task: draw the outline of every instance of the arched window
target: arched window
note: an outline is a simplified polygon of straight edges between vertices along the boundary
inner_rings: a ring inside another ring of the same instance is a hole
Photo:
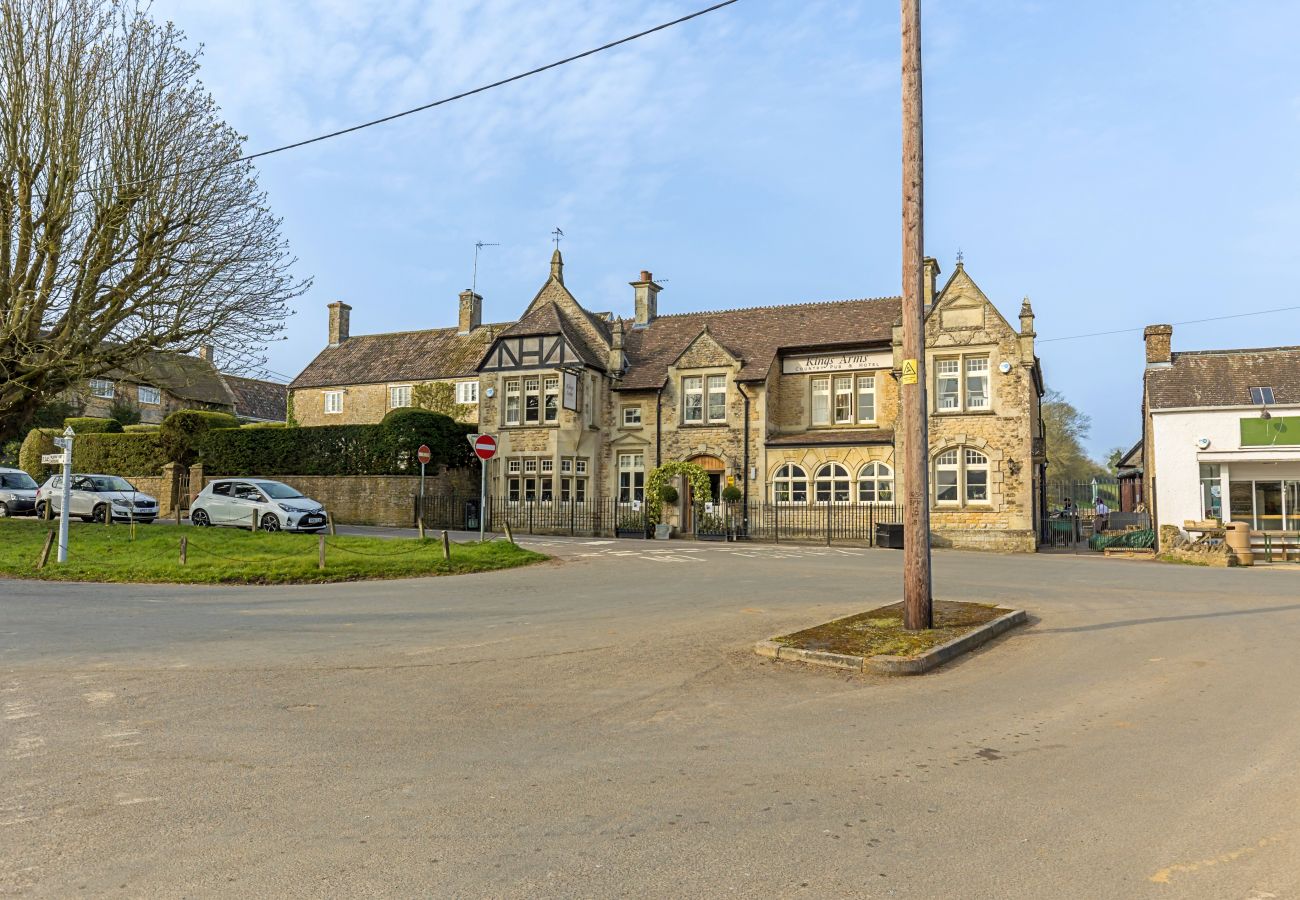
[[[984,504],[990,502],[989,473],[990,469],[988,457],[980,451],[968,448],[953,448],[936,455],[934,462],[935,503],[941,505]]]
[[[891,468],[883,462],[869,462],[861,468],[858,478],[858,502],[863,503],[893,503],[893,474]]]
[[[808,499],[808,482],[805,470],[800,466],[793,464],[785,464],[777,469],[772,481],[773,499],[775,503],[806,503]]]
[[[851,482],[848,470],[843,466],[837,463],[828,463],[818,468],[814,482],[815,498],[817,503],[848,503],[850,499]]]

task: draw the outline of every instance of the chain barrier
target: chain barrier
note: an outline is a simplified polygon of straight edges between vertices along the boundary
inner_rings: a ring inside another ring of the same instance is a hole
[[[403,556],[433,548],[425,545],[422,545],[406,550],[390,553],[373,553],[351,549],[326,541],[326,547],[355,555],[380,558]]]
[[[268,558],[257,558],[249,559],[230,556],[213,551],[196,544],[192,540],[187,543],[188,550],[197,550],[201,553],[227,561],[246,564],[275,562],[293,558],[300,558],[306,555],[305,551]]]

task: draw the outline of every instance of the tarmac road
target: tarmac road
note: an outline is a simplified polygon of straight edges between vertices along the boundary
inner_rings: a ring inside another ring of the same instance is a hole
[[[43,896],[191,896],[1217,898],[1260,900],[1300,896],[1300,710],[1300,569],[1233,571],[1071,557],[1014,557],[936,553],[937,596],[1024,605],[1037,621],[956,664],[922,678],[853,677],[757,658],[753,641],[895,599],[900,557],[892,551],[575,541],[547,545],[558,561],[526,570],[451,578],[287,588],[60,585],[0,580],[0,894]]]

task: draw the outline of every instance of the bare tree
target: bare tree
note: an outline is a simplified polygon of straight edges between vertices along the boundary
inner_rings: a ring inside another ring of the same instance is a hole
[[[289,273],[294,261],[249,162],[240,162],[244,139],[221,119],[218,106],[198,79],[198,57],[184,47],[184,35],[170,23],[159,24],[129,0],[0,0],[0,441],[19,433],[40,404],[93,377],[127,367],[152,350],[190,353],[203,343],[218,343],[227,357],[254,360],[283,327],[288,302],[309,286]]]

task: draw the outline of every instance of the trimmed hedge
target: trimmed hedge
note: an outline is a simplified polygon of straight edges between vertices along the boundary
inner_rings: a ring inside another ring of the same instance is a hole
[[[125,433],[157,433],[160,429],[159,424],[130,424],[122,426]]]
[[[123,433],[123,425],[115,419],[95,417],[69,417],[64,420],[64,425],[73,429],[74,433],[78,435],[85,434],[111,433],[118,434]]]
[[[160,434],[156,432],[122,434],[97,434],[78,436],[73,443],[73,459],[74,469],[79,472],[111,474],[125,476],[152,476],[159,475],[166,460],[162,450]]]
[[[130,476],[151,476],[160,474],[166,459],[161,449],[160,435],[156,432],[140,433],[89,433],[77,435],[73,443],[73,466],[75,471]],[[19,467],[41,482],[61,468],[43,464],[40,460],[42,454],[59,452],[52,439],[61,434],[61,429],[43,428],[30,431],[19,452]]]
[[[166,461],[174,462],[187,466],[192,465],[200,457],[200,449],[210,431],[221,429],[239,429],[239,422],[235,416],[225,413],[201,410],[180,410],[166,417],[160,427],[161,447]]]
[[[428,444],[432,452],[431,466],[457,468],[469,465],[473,457],[466,436],[476,430],[440,414],[417,410],[401,410],[419,415],[388,416],[381,425],[340,425],[315,427],[214,429],[202,441],[202,461],[207,475],[364,475],[419,474],[416,452],[420,444]]]

